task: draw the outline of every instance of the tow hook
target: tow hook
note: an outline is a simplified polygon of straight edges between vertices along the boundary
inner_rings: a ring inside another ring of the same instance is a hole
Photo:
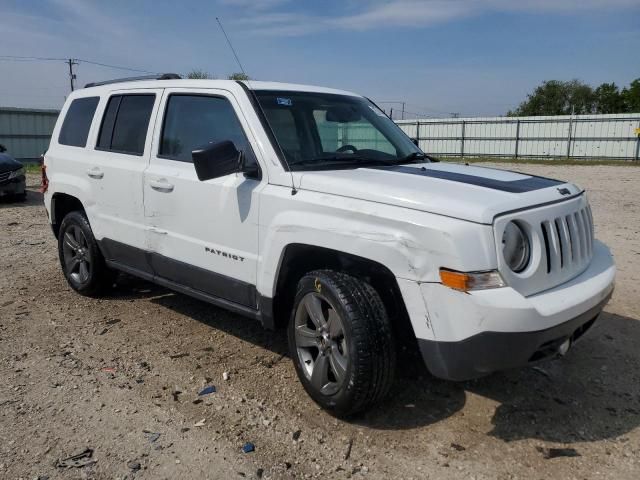
[[[571,339],[567,338],[565,341],[560,344],[557,350],[557,351],[560,356],[564,356],[567,352],[569,349],[571,345]]]

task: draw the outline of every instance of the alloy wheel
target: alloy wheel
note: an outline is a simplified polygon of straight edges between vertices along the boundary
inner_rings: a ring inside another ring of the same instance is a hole
[[[76,225],[72,225],[64,232],[63,243],[63,257],[66,270],[68,275],[75,283],[82,284],[88,281],[90,275],[91,263],[91,259],[88,246],[88,242],[82,229]]]
[[[319,293],[312,292],[305,295],[301,300],[296,311],[294,327],[296,348],[299,362],[306,377],[317,391],[325,395],[334,395],[346,381],[349,359],[343,322],[336,310],[326,298]]]

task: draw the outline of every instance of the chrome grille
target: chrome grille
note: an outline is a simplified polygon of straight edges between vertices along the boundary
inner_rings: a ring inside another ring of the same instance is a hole
[[[566,215],[562,215],[540,223],[545,251],[546,270],[548,274],[564,271],[573,271],[581,269],[591,260],[593,253],[593,223],[590,205]]]
[[[10,175],[11,175],[11,172],[2,172],[4,173],[0,173],[0,183],[4,182],[8,180]]]

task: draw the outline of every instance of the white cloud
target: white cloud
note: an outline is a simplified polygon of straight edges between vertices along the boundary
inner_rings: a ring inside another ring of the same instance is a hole
[[[289,2],[291,0],[219,0],[219,4],[232,7],[247,8],[257,10],[267,10],[279,5]]]
[[[608,10],[618,8],[636,7],[640,6],[639,0],[516,0],[478,0],[473,3],[485,4],[489,8],[496,10],[515,11],[542,12],[565,12],[578,13],[582,11],[595,10]]]
[[[317,15],[315,16],[280,12],[278,7],[288,0],[265,0],[263,4],[257,3],[263,11],[255,15],[246,16],[237,22],[241,24],[250,25],[253,33],[271,35],[294,36],[331,29],[346,30],[369,30],[378,28],[411,27],[427,26],[487,12],[507,12],[579,14],[586,11],[607,10],[640,6],[640,1],[636,0],[387,0],[363,0],[347,3],[349,13],[334,17]],[[252,0],[220,0],[226,3],[239,6],[247,4]]]
[[[376,27],[417,26],[445,21],[468,14],[467,2],[461,1],[433,0],[427,1],[405,0],[395,0],[395,1],[379,3],[377,2],[372,6],[361,13],[337,18],[329,23],[340,28],[353,28],[363,30]]]

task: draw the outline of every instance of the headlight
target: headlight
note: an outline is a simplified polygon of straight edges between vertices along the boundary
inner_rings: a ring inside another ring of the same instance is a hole
[[[22,167],[17,170],[12,171],[9,176],[9,179],[15,178],[20,176],[25,175],[25,169],[26,168]]]
[[[510,269],[516,273],[522,272],[529,264],[531,248],[529,240],[522,227],[511,220],[506,226],[502,238],[502,251],[503,257]]]

